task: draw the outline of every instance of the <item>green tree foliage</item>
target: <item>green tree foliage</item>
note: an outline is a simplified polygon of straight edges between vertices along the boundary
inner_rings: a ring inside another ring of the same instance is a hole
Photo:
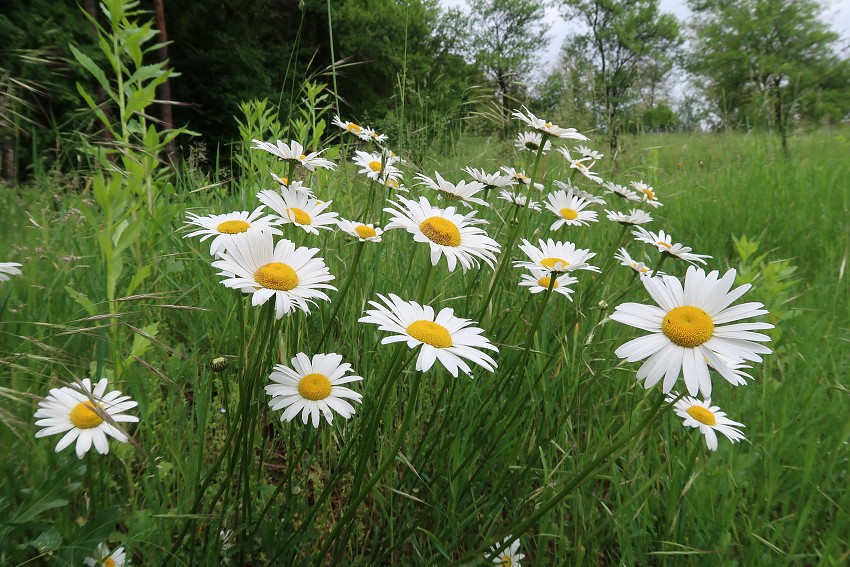
[[[836,122],[850,110],[850,99],[846,96],[850,85],[850,62],[840,60],[835,51],[838,35],[828,30],[827,24],[821,19],[821,6],[813,0],[690,0],[689,5],[695,14],[692,24],[694,32],[693,49],[688,59],[688,69],[696,75],[722,126],[767,126],[779,133],[786,146],[789,125],[800,120]]]

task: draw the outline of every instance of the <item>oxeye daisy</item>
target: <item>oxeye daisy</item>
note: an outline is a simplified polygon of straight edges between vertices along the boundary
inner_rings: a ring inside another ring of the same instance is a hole
[[[435,171],[436,181],[426,175],[419,173],[414,176],[421,184],[437,191],[440,197],[455,201],[460,201],[466,206],[471,208],[470,202],[484,206],[489,206],[488,202],[473,196],[485,189],[484,184],[475,181],[467,183],[466,181],[459,181],[456,185],[443,179],[439,173]]]
[[[485,561],[489,556],[493,556],[492,562],[502,567],[521,567],[520,561],[524,559],[525,555],[519,552],[520,542],[518,538],[513,540],[510,545],[505,546],[513,538],[509,534],[503,541],[501,545],[497,544],[491,547],[489,555],[485,557]],[[497,549],[506,546],[502,551],[496,554]]]
[[[654,189],[650,186],[642,181],[632,181],[631,184],[634,188],[636,192],[640,195],[642,202],[646,203],[655,208],[663,205],[658,200]]]
[[[362,133],[365,138],[373,141],[377,143],[381,143],[387,140],[388,136],[385,134],[378,134],[372,127],[367,127],[363,129]]]
[[[575,196],[569,197],[564,189],[548,194],[546,207],[552,212],[560,218],[551,225],[550,230],[554,231],[565,225],[570,226],[578,226],[587,225],[591,222],[597,222],[597,212],[584,210],[589,204],[589,203]]]
[[[95,557],[86,557],[82,562],[88,567],[128,567],[131,563],[126,559],[125,548],[122,546],[117,548],[112,552],[105,543],[99,543],[96,549]]]
[[[437,360],[456,378],[459,370],[471,377],[471,369],[464,359],[468,360],[493,373],[497,366],[493,359],[480,349],[486,349],[498,352],[498,348],[482,335],[483,330],[472,325],[473,321],[456,317],[452,308],[444,308],[435,314],[434,309],[430,306],[403,300],[392,293],[388,297],[378,294],[383,304],[373,301],[368,302],[375,309],[367,310],[359,322],[376,324],[380,330],[395,333],[382,339],[381,343],[386,344],[406,341],[409,348],[421,347],[416,364],[416,370],[428,371]]]
[[[93,446],[101,454],[107,454],[109,450],[107,436],[113,437],[117,442],[127,442],[128,436],[115,424],[119,422],[139,422],[139,417],[124,414],[124,412],[139,405],[128,396],[121,396],[121,391],[113,391],[106,393],[107,379],[103,378],[93,388],[90,379],[86,378],[75,385],[51,389],[48,396],[38,404],[39,408],[33,416],[39,420],[34,425],[45,428],[35,434],[36,438],[65,433],[55,447],[55,451],[59,452],[76,440],[76,454],[79,459]]]
[[[626,303],[617,306],[610,319],[652,333],[626,342],[615,351],[616,356],[634,362],[646,359],[637,372],[637,380],[644,380],[644,387],[648,389],[663,379],[663,393],[670,393],[681,372],[689,393],[694,396],[699,391],[705,397],[710,397],[712,389],[709,365],[735,386],[742,382],[730,367],[728,360],[762,361],[761,354],[771,354],[771,349],[758,343],[770,341],[770,337],[753,331],[773,328],[772,324],[763,322],[729,323],[766,314],[761,303],[754,302],[730,306],[733,302],[742,296],[751,286],[746,284],[729,291],[734,282],[736,272],[733,268],[720,278],[718,270],[707,274],[701,269],[691,266],[687,270],[684,287],[676,277],[664,276],[642,279],[643,285],[659,306]]]
[[[499,194],[498,198],[512,203],[521,207],[527,207],[532,210],[539,211],[542,209],[538,201],[530,200],[530,202],[524,194],[502,189]]]
[[[314,172],[317,167],[328,169],[336,169],[336,165],[329,160],[318,157],[324,150],[306,154],[302,145],[299,142],[292,140],[288,146],[283,141],[279,140],[274,144],[254,139],[252,149],[260,149],[269,152],[284,161],[289,161],[299,163],[309,170]]]
[[[638,226],[632,233],[638,241],[646,243],[655,246],[663,254],[675,257],[689,263],[700,263],[705,264],[705,258],[711,259],[711,255],[704,255],[692,253],[691,248],[678,243],[674,243],[671,236],[667,234],[662,230],[657,233],[650,232],[642,227]]]
[[[542,134],[535,132],[525,132],[519,133],[515,143],[515,147],[522,151],[538,152],[542,143]],[[543,156],[551,150],[551,142],[547,140],[542,150]]]
[[[627,201],[641,201],[641,195],[621,185],[609,181],[602,183],[607,192],[615,195]]]
[[[530,261],[514,261],[514,267],[526,268],[532,270],[539,269],[554,272],[566,272],[578,270],[585,270],[599,272],[599,268],[586,262],[597,254],[587,249],[577,249],[572,242],[556,242],[551,238],[546,241],[540,239],[538,248],[523,238],[520,248],[528,257]]]
[[[309,233],[318,234],[318,229],[332,230],[336,223],[337,212],[323,212],[331,205],[333,201],[321,202],[307,193],[292,187],[281,187],[280,191],[266,190],[260,191],[257,195],[258,200],[279,215],[279,222],[295,224]]]
[[[512,178],[518,182],[522,185],[527,186],[531,183],[531,179],[523,172],[519,171],[512,167],[502,166],[501,169],[504,173]],[[543,191],[544,185],[540,183],[534,182],[534,188]]]
[[[619,223],[626,226],[639,225],[648,223],[653,221],[651,216],[648,212],[637,209],[631,209],[628,214],[615,211],[605,210],[608,220]]]
[[[332,123],[349,133],[354,135],[363,140],[369,140],[371,136],[367,133],[364,133],[364,128],[356,123],[348,121],[342,121],[337,114],[333,119]]]
[[[18,275],[22,275],[21,269],[18,269],[22,266],[20,263],[10,262],[0,262],[0,281],[7,281],[11,278],[8,276]]]
[[[683,421],[683,426],[698,429],[704,435],[707,447],[712,451],[716,451],[718,447],[717,432],[722,434],[733,443],[746,439],[738,428],[745,425],[728,419],[725,412],[720,411],[719,406],[712,406],[710,398],[703,401],[693,397],[685,396],[674,403],[674,411]],[[672,402],[679,396],[675,391],[665,401]]]
[[[355,222],[343,219],[339,219],[338,225],[342,231],[358,239],[363,242],[367,241],[374,242],[381,242],[381,236],[383,232],[382,228],[377,228],[372,224],[367,224]]]
[[[463,170],[471,176],[473,180],[483,184],[489,189],[498,188],[502,188],[516,185],[517,181],[514,177],[507,175],[503,175],[497,172],[492,174],[488,174],[482,169],[478,169],[469,167],[465,167]]]
[[[304,425],[311,419],[313,427],[319,427],[320,413],[331,425],[334,411],[347,420],[355,414],[355,407],[345,399],[361,403],[362,395],[342,385],[356,381],[361,381],[362,377],[348,374],[351,370],[351,364],[342,362],[342,356],[335,353],[317,354],[310,358],[305,353],[298,353],[291,361],[291,368],[277,363],[269,379],[276,383],[265,386],[265,392],[272,397],[268,406],[275,411],[284,409],[280,421],[291,421],[300,413]]]
[[[578,279],[566,274],[554,275],[549,270],[535,269],[529,274],[521,274],[519,285],[530,288],[530,293],[535,294],[548,290],[549,286],[552,285],[552,292],[561,294],[572,300],[572,295],[575,291],[570,286],[578,283]],[[553,276],[555,281],[552,283]]]
[[[202,227],[186,235],[182,238],[201,236],[201,242],[213,237],[210,247],[210,255],[219,256],[229,245],[235,235],[251,231],[263,231],[270,234],[281,235],[281,231],[271,224],[276,219],[272,216],[263,216],[263,207],[259,206],[253,212],[241,211],[235,211],[227,214],[200,216],[191,212],[187,212],[187,224]]]
[[[220,282],[227,287],[240,290],[246,294],[252,294],[252,306],[264,305],[270,298],[275,297],[276,319],[292,313],[297,307],[309,315],[309,305],[314,299],[331,300],[321,289],[336,290],[326,282],[334,280],[322,258],[314,258],[319,248],[296,247],[290,240],[280,240],[275,246],[272,236],[261,232],[241,234],[234,238],[233,245],[222,255],[222,259],[211,264],[222,272],[217,274],[226,278]]]
[[[492,268],[500,248],[499,243],[489,237],[484,230],[473,225],[487,222],[474,218],[476,210],[463,215],[455,212],[454,206],[443,209],[432,206],[425,197],[420,197],[419,202],[399,197],[400,203],[390,202],[390,207],[383,210],[393,215],[384,229],[403,228],[413,235],[415,241],[429,244],[430,250],[431,264],[436,265],[442,255],[445,255],[449,271],[453,271],[459,262],[464,273],[470,268],[478,266],[478,259],[483,260]]]
[[[554,185],[567,192],[567,197],[577,197],[591,204],[604,205],[606,204],[604,199],[589,192],[577,186],[572,184],[572,182],[568,180],[565,182],[559,180],[555,180]]]
[[[378,152],[372,153],[357,150],[353,162],[361,168],[359,172],[374,180],[383,182],[388,179],[397,179],[401,177],[402,173],[394,164],[401,160],[397,157]]]
[[[588,140],[587,137],[579,133],[573,128],[562,128],[552,123],[537,117],[524,106],[522,108],[523,112],[515,109],[511,115],[515,118],[521,120],[536,130],[558,138],[565,139]]]
[[[573,158],[569,151],[566,147],[561,147],[557,150],[566,158],[569,163],[571,168],[578,170],[583,176],[601,185],[602,181],[601,176],[591,170],[594,162],[588,158],[584,157],[577,159]]]
[[[620,264],[630,268],[642,276],[648,276],[652,274],[652,269],[643,262],[639,262],[631,258],[626,249],[621,247],[615,255],[613,256],[622,263]],[[663,275],[663,272],[659,272],[655,275]]]
[[[584,158],[588,158],[594,161],[597,161],[604,157],[604,155],[583,145],[579,145],[574,148],[575,151]]]

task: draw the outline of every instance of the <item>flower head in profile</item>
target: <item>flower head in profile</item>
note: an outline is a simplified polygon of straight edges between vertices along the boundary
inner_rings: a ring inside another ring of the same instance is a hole
[[[359,173],[366,175],[368,178],[379,182],[385,184],[388,179],[397,180],[403,176],[402,171],[397,168],[394,164],[401,160],[396,156],[380,152],[366,152],[358,150],[355,153],[353,160],[356,165],[360,167]]]
[[[652,269],[643,262],[639,262],[631,258],[626,249],[621,247],[615,255],[614,254],[615,259],[620,260],[622,266],[630,268],[642,276],[650,276],[652,273]],[[663,272],[659,272],[655,275],[663,275]]]
[[[125,548],[122,546],[117,548],[112,552],[105,543],[100,543],[97,547],[95,557],[86,557],[82,562],[88,567],[129,567],[130,563],[126,557]]]
[[[597,254],[587,249],[577,249],[572,242],[557,242],[550,238],[546,241],[539,239],[539,246],[535,246],[528,241],[524,239],[519,247],[529,257],[528,261],[515,261],[513,266],[533,270],[537,269],[552,272],[569,272],[579,270],[585,270],[599,272],[599,268],[586,262]]]
[[[604,155],[583,145],[579,145],[574,148],[575,152],[583,158],[587,158],[594,161],[594,162],[599,160],[604,157]]]
[[[456,317],[452,308],[443,308],[437,314],[431,306],[403,300],[392,293],[388,297],[378,294],[381,303],[373,301],[368,302],[374,309],[367,310],[359,322],[377,324],[379,329],[393,334],[381,340],[382,344],[406,342],[409,348],[421,347],[416,364],[416,370],[428,371],[437,360],[456,378],[459,370],[470,376],[472,372],[466,360],[474,363],[493,373],[497,366],[494,359],[480,349],[485,349],[498,352],[498,348],[482,335],[483,330],[473,326],[473,321]]]
[[[306,153],[302,145],[298,142],[293,140],[287,145],[283,141],[279,140],[274,144],[254,139],[252,149],[260,149],[269,152],[277,157],[281,160],[294,162],[300,164],[310,171],[314,171],[318,168],[330,169],[332,170],[336,169],[336,164],[324,158],[319,157],[324,151]]]
[[[508,535],[501,544],[496,544],[490,548],[490,552],[485,559],[492,556],[492,562],[502,567],[521,567],[521,562],[526,556],[519,552],[520,542],[519,538],[513,539],[511,535]],[[503,548],[501,552],[496,553],[499,548]]]
[[[592,222],[597,222],[597,213],[594,211],[585,210],[589,203],[575,196],[569,197],[566,191],[560,190],[547,195],[547,199],[546,208],[559,217],[551,226],[550,230],[554,231],[565,225],[570,226],[585,226]]]
[[[449,271],[453,271],[458,263],[464,272],[470,268],[478,266],[478,260],[482,260],[492,268],[500,248],[498,243],[487,235],[485,231],[475,225],[487,222],[474,218],[476,211],[472,211],[464,215],[457,213],[454,207],[443,209],[432,206],[425,197],[420,197],[419,202],[399,197],[399,203],[390,202],[390,207],[383,210],[393,215],[384,229],[403,228],[413,235],[415,241],[428,244],[430,248],[431,263],[436,266],[441,256],[445,255]]]
[[[518,134],[518,136],[514,144],[516,148],[522,151],[528,151],[536,153],[541,149],[541,143],[543,145],[542,154],[544,155],[550,151],[552,146],[550,141],[547,141],[543,144],[542,134],[537,132],[523,132]]]
[[[365,127],[362,132],[364,136],[368,136],[366,138],[379,144],[383,143],[388,139],[388,135],[384,134],[380,134],[373,128],[369,127]]]
[[[524,194],[502,189],[498,195],[498,199],[507,201],[521,207],[527,207],[532,210],[538,211],[542,210],[540,205],[537,201],[529,200]]]
[[[128,437],[116,424],[121,422],[130,423],[139,421],[138,417],[122,413],[137,406],[137,402],[131,400],[129,396],[122,396],[120,391],[106,392],[107,378],[102,378],[93,388],[90,379],[86,378],[74,385],[51,389],[47,397],[39,403],[34,417],[38,419],[36,426],[45,428],[35,433],[36,438],[65,433],[55,447],[57,453],[76,441],[76,454],[79,459],[93,446],[101,454],[107,454],[109,450],[107,435],[119,442],[128,442]]]
[[[523,105],[522,111],[514,110],[512,116],[517,119],[521,120],[539,132],[562,139],[573,139],[585,141],[589,139],[573,128],[562,128],[543,119],[537,117]]]
[[[532,180],[523,172],[515,169],[514,167],[502,166],[501,169],[505,174],[513,179],[520,184],[528,187]],[[541,191],[545,188],[543,184],[535,182],[533,187]]]
[[[270,234],[281,235],[281,230],[272,225],[275,220],[274,216],[262,216],[264,211],[261,205],[252,212],[242,211],[235,211],[227,214],[200,216],[191,212],[187,212],[187,224],[196,226],[201,228],[183,236],[185,238],[201,236],[201,242],[213,237],[210,247],[210,255],[219,256],[229,245],[235,235],[251,231],[263,231]]]
[[[333,119],[332,123],[347,132],[362,140],[368,140],[372,137],[366,132],[364,132],[364,128],[355,122],[347,121],[343,121],[337,114]]]
[[[608,220],[619,223],[625,226],[642,225],[653,221],[652,217],[648,212],[637,209],[631,209],[628,214],[620,212],[606,210]]]
[[[632,233],[638,241],[655,246],[663,254],[678,258],[684,261],[692,264],[697,263],[705,264],[705,258],[711,259],[711,255],[703,255],[690,252],[692,249],[679,243],[674,243],[671,236],[667,234],[662,230],[657,233],[651,232],[638,225]]]
[[[745,427],[744,424],[727,419],[725,412],[721,411],[718,406],[712,406],[710,398],[702,401],[694,397],[685,396],[674,403],[674,411],[683,421],[683,426],[698,429],[704,435],[707,447],[712,451],[717,451],[718,443],[716,431],[722,434],[733,443],[746,439],[738,427]],[[673,402],[679,395],[673,391],[666,399],[668,403]]]
[[[275,297],[275,315],[279,319],[297,309],[310,313],[309,303],[315,304],[314,299],[331,300],[322,290],[336,290],[326,282],[334,280],[322,258],[314,258],[319,248],[296,247],[290,240],[280,240],[275,246],[272,236],[261,232],[243,234],[234,239],[233,244],[212,266],[220,270],[219,275],[225,278],[221,283],[227,287],[240,290],[245,294],[252,294],[252,306],[264,305],[270,298]]]
[[[557,149],[567,160],[570,165],[570,168],[575,169],[585,177],[596,183],[600,184],[603,182],[601,177],[591,169],[594,164],[593,160],[586,157],[574,158],[566,147],[561,147]]]
[[[21,265],[20,263],[10,262],[0,262],[0,281],[7,281],[11,278],[8,276],[12,276],[23,275],[20,269]]]
[[[367,224],[341,219],[340,218],[338,225],[342,231],[356,238],[362,242],[381,242],[381,236],[384,232],[380,227],[376,227],[372,224]]]
[[[575,185],[569,180],[565,181],[555,180],[554,185],[563,190],[566,191],[568,197],[577,197],[591,204],[602,205],[606,205],[604,198],[593,194]]]
[[[332,230],[336,225],[338,213],[325,210],[332,204],[332,201],[321,202],[309,194],[293,187],[281,187],[280,191],[266,190],[260,191],[257,195],[258,200],[268,207],[278,215],[278,222],[285,224],[292,223],[309,233],[318,234],[319,229]]]
[[[266,393],[272,397],[268,404],[273,411],[284,410],[281,416],[281,421],[291,421],[300,413],[304,425],[310,419],[314,428],[318,428],[321,415],[331,425],[334,411],[347,420],[355,414],[355,407],[346,400],[361,403],[362,395],[342,385],[363,380],[360,376],[349,374],[352,368],[350,363],[342,363],[342,356],[335,353],[317,354],[310,358],[305,353],[298,353],[291,361],[291,368],[277,363],[269,379],[275,383],[265,386]]]
[[[654,208],[656,208],[663,205],[658,200],[654,189],[650,186],[642,181],[632,181],[631,184],[640,197],[642,202],[648,204]]]
[[[644,387],[649,388],[663,380],[663,393],[670,393],[681,373],[689,393],[694,396],[700,391],[705,398],[711,397],[712,387],[709,365],[734,386],[741,383],[741,378],[730,367],[728,360],[761,362],[761,355],[770,353],[771,349],[759,343],[770,341],[770,337],[757,331],[773,328],[772,324],[761,322],[736,322],[768,313],[761,303],[756,302],[731,305],[752,286],[746,284],[729,291],[735,280],[735,270],[729,270],[721,278],[717,270],[707,274],[701,269],[691,266],[687,270],[684,287],[675,276],[644,277],[641,281],[658,306],[628,303],[617,306],[610,319],[651,333],[626,342],[615,351],[616,356],[634,362],[646,359],[637,372],[637,380],[644,380]]]
[[[460,181],[456,184],[446,181],[439,173],[435,171],[436,180],[426,175],[419,173],[414,176],[420,183],[438,192],[440,197],[453,201],[458,201],[470,208],[472,203],[484,206],[490,206],[487,202],[475,196],[473,196],[485,189],[485,185],[476,181],[470,182]]]
[[[463,170],[471,176],[473,180],[483,184],[487,189],[502,188],[516,185],[518,182],[513,176],[507,175],[503,175],[497,172],[492,174],[488,174],[482,169],[471,168],[467,166]]]
[[[552,292],[560,294],[572,300],[572,295],[574,291],[570,286],[574,285],[578,283],[578,279],[565,273],[556,275],[549,270],[537,269],[533,269],[530,274],[521,274],[519,285],[525,287],[529,288],[530,293],[535,294],[547,291],[552,285]]]
[[[630,189],[621,185],[608,181],[602,183],[607,192],[617,196],[627,201],[641,201],[641,195]]]

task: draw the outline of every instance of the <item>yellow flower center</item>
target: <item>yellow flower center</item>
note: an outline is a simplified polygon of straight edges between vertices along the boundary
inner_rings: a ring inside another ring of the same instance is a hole
[[[700,308],[692,306],[680,306],[668,311],[662,322],[662,331],[674,344],[688,348],[694,348],[706,342],[713,336],[714,324],[710,316]]]
[[[574,166],[580,170],[582,170],[586,169],[586,166],[582,163],[577,161],[577,162],[574,163]]]
[[[103,420],[94,409],[94,406],[91,402],[87,401],[78,404],[70,411],[70,420],[73,425],[80,429],[90,429],[96,427],[101,424]]]
[[[545,128],[547,129],[552,128],[553,124],[549,122],[545,122]]]
[[[573,209],[569,208],[562,208],[560,211],[561,216],[567,220],[575,220],[578,216],[578,212]]]
[[[370,169],[375,172],[380,172],[382,168],[381,166],[381,162],[379,161],[370,161],[369,164]]]
[[[512,567],[512,561],[510,556],[508,555],[505,555],[501,556],[500,566],[503,567]]]
[[[538,285],[548,289],[551,284],[553,289],[559,286],[556,278],[553,285],[551,276],[544,276],[538,280]]]
[[[304,154],[301,154],[299,158],[299,161],[302,161],[306,159],[308,157]]]
[[[672,248],[672,244],[662,241],[658,240],[660,241],[657,241],[657,245],[662,246],[668,249]]]
[[[362,129],[360,126],[354,123],[348,123],[346,127],[348,131],[355,133],[360,133]]]
[[[686,410],[689,415],[697,421],[706,425],[711,426],[716,425],[716,419],[715,414],[708,409],[698,405],[693,405]]]
[[[288,217],[296,223],[302,225],[311,225],[311,216],[300,208],[291,207],[286,209]]]
[[[378,236],[374,228],[364,225],[360,225],[355,228],[356,234],[361,238],[365,239],[372,238]]]
[[[248,222],[240,220],[231,220],[220,223],[217,227],[217,232],[225,234],[234,234],[246,232],[250,228],[250,224]]]
[[[116,567],[116,564],[115,560],[111,557],[109,557],[105,559],[103,563],[105,567]]]
[[[287,178],[285,177],[277,177],[278,182],[284,185],[288,185],[289,183]]]
[[[301,378],[298,384],[298,392],[304,398],[313,401],[321,400],[327,398],[331,393],[331,383],[327,377],[318,373],[310,373]]]
[[[398,189],[400,185],[398,181],[391,179],[387,179],[386,183],[386,186],[391,187]]]
[[[452,346],[452,342],[451,335],[445,327],[432,321],[424,320],[419,320],[410,324],[406,329],[407,334],[414,338],[437,348],[446,348]]]
[[[551,270],[559,263],[561,264],[561,268],[565,268],[569,266],[569,262],[560,258],[554,257],[548,257],[541,260],[541,265]]]
[[[461,242],[461,236],[458,228],[454,223],[441,217],[434,216],[427,219],[421,223],[419,228],[424,235],[432,241],[440,245],[458,247]]]
[[[640,190],[646,196],[647,200],[651,200],[650,201],[655,199],[655,195],[653,190],[652,189],[652,188],[647,187]]]
[[[271,262],[260,267],[254,274],[254,278],[263,288],[284,291],[288,291],[293,289],[298,285],[299,281],[298,277],[294,269],[286,264],[278,262]]]

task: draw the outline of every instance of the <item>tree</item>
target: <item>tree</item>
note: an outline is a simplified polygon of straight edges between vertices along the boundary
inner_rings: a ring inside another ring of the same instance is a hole
[[[625,110],[637,93],[635,87],[642,74],[652,73],[658,80],[666,74],[672,66],[671,56],[681,43],[679,23],[673,15],[660,13],[658,0],[636,0],[629,2],[614,0],[564,0],[563,11],[565,17],[580,20],[587,28],[586,32],[576,34],[571,37],[572,44],[567,53],[572,57],[582,58],[593,63],[599,98],[598,104],[601,121],[607,130],[612,154],[616,156],[619,135],[624,127]]]
[[[691,24],[694,31],[693,50],[688,59],[688,69],[700,78],[702,88],[726,127],[766,124],[780,135],[783,147],[787,151],[789,123],[807,118],[838,121],[850,108],[846,95],[850,84],[847,62],[840,62],[834,51],[838,37],[820,18],[821,6],[812,0],[690,0],[689,5],[695,16]]]

